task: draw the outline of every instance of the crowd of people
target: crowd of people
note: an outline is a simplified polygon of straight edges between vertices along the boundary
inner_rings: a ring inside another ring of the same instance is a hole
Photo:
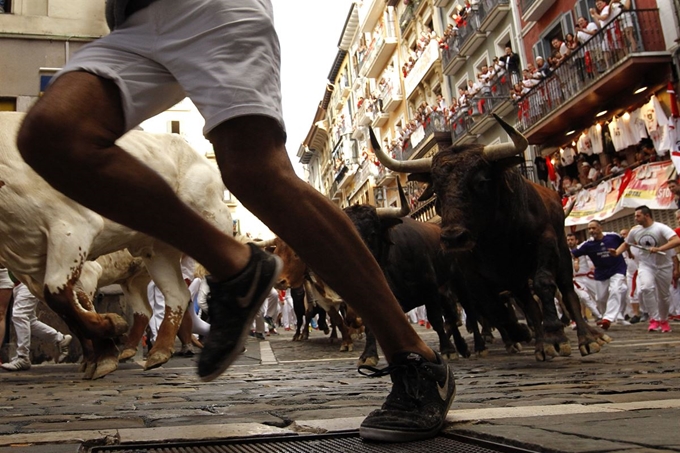
[[[640,322],[648,322],[647,331],[666,333],[673,331],[669,321],[680,321],[680,262],[676,251],[680,244],[680,228],[673,229],[662,223],[654,220],[652,211],[646,206],[640,206],[635,209],[634,220],[636,225],[629,230],[625,229],[619,232],[604,232],[600,221],[594,220],[588,223],[589,238],[579,244],[574,234],[567,235],[567,242],[572,252],[575,290],[584,309],[588,309],[600,327],[606,330],[613,324],[631,325]],[[680,226],[680,210],[675,213],[676,221]],[[672,181],[677,185],[677,180]]]

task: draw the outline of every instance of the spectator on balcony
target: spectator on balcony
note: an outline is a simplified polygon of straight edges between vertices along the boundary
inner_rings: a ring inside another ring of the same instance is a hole
[[[623,30],[628,49],[631,53],[637,51],[637,41],[635,37],[634,25],[632,15],[634,13],[628,12],[631,8],[631,0],[615,0],[611,2],[612,13],[614,17],[618,16],[619,18],[620,25]]]
[[[612,160],[612,163],[608,164],[605,168],[605,176],[615,175],[624,171],[627,166],[627,164],[624,158],[623,162],[619,157],[615,156]]]
[[[468,91],[462,87],[458,89],[459,96],[457,101],[460,109],[465,109],[469,107],[468,102]]]
[[[597,20],[601,29],[606,30],[605,34],[605,38],[602,42],[602,50],[604,53],[604,61],[606,66],[604,68],[600,68],[602,73],[603,71],[612,64],[612,51],[620,50],[622,45],[619,37],[620,33],[617,22],[613,22],[614,16],[612,13],[610,6],[605,0],[596,0],[596,8],[591,8],[590,13],[593,18]]]
[[[447,105],[445,100],[442,94],[437,94],[436,101],[436,110],[440,111],[441,112],[445,112],[447,108]]]
[[[538,56],[537,58],[536,56],[536,71],[540,74],[542,78],[547,78],[552,72],[548,63],[542,56]]]
[[[516,83],[520,81],[520,60],[519,55],[513,52],[510,46],[505,47],[505,55],[501,58],[504,62],[505,68],[511,75],[512,82]]]
[[[512,99],[516,101],[520,100],[530,89],[526,87],[524,87],[522,83],[516,83],[513,87],[511,94]]]
[[[577,20],[577,23],[575,27],[576,35],[577,39],[580,44],[584,44],[596,34],[599,30],[598,25],[594,22],[588,22],[584,16],[580,16]]]
[[[594,22],[588,22],[584,16],[580,16],[577,20],[577,23],[575,27],[577,40],[580,44],[584,44],[596,34],[599,30],[598,25]]]
[[[493,60],[493,65],[494,71],[497,77],[502,80],[503,76],[505,76],[506,73],[505,62],[500,60],[500,59],[497,55]]]
[[[534,87],[540,83],[540,80],[534,77],[534,73],[529,69],[525,69],[524,71],[523,69],[523,79],[521,83],[522,83],[523,87],[530,89]]]
[[[551,40],[552,47],[558,52],[554,52],[553,56],[557,61],[558,66],[569,56],[571,52],[566,43],[562,40],[556,37]]]
[[[575,50],[579,47],[579,43],[578,41],[572,33],[567,33],[565,36],[565,43],[568,49],[570,54],[574,53]]]

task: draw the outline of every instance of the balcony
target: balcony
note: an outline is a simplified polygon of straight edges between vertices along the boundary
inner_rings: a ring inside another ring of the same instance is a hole
[[[605,29],[601,30],[583,45],[574,51],[548,78],[544,79],[519,101],[519,127],[531,144],[560,146],[564,141],[566,131],[585,129],[591,125],[597,113],[603,111],[620,111],[632,105],[641,103],[650,93],[664,86],[669,81],[671,56],[666,50],[657,8],[624,12],[615,18]],[[622,31],[627,23],[633,23],[633,39],[629,41]],[[646,86],[648,90],[634,95],[639,86]]]
[[[440,223],[441,219],[436,212],[435,205],[436,199],[436,195],[428,200],[422,202],[418,202],[415,207],[409,215],[409,216],[415,220],[423,222]]]
[[[402,37],[407,27],[411,24],[417,10],[422,0],[416,0],[407,5],[399,20],[400,30]]]
[[[420,124],[416,130],[412,132],[405,144],[400,160],[407,160],[414,156],[421,155],[423,150],[430,147],[436,134],[441,133],[450,134],[450,128],[446,121],[443,114],[439,112],[433,112],[428,116],[424,122]]]
[[[370,78],[376,78],[380,75],[389,59],[394,53],[397,46],[397,40],[395,32],[392,27],[388,27],[380,26],[378,31],[375,35],[375,39],[371,43],[368,48],[365,58],[361,66],[360,75]]]
[[[368,31],[372,29],[379,19],[384,10],[384,5],[376,0],[368,0],[366,1],[358,2],[358,15],[361,32]]]
[[[509,12],[511,8],[508,0],[481,0],[479,7],[484,13],[479,25],[479,32],[489,32],[495,29],[500,22],[504,19]]]
[[[522,21],[527,22],[538,21],[557,0],[521,0],[520,4],[522,13]]]
[[[479,27],[484,17],[484,10],[481,8],[476,11],[471,12],[465,25],[459,28],[458,33],[460,40],[460,53],[463,55],[471,55],[486,39],[487,33],[480,30]]]
[[[418,85],[432,67],[435,62],[439,60],[439,45],[436,39],[432,39],[416,62],[415,64],[408,74],[404,79],[404,85],[407,98]]]
[[[387,113],[392,112],[397,109],[403,100],[403,96],[398,82],[395,83],[389,80],[381,90],[379,97],[382,102],[382,112]]]
[[[389,119],[389,115],[388,113],[380,112],[376,112],[375,116],[371,125],[373,128],[377,128],[381,127],[385,125]]]

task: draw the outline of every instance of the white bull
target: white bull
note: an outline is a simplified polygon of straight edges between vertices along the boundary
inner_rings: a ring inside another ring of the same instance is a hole
[[[91,301],[102,269],[92,261],[102,255],[127,248],[132,255],[141,257],[151,276],[166,298],[165,318],[146,363],[147,369],[162,365],[171,357],[178,328],[190,295],[179,268],[180,252],[164,243],[108,220],[57,192],[24,162],[16,147],[16,138],[23,114],[12,112],[0,112],[0,264],[8,268],[38,297],[44,299],[51,308],[61,316],[83,345],[86,377],[99,378],[115,370],[118,362],[118,354],[113,339],[128,331],[127,324],[120,316],[111,313],[97,314]],[[232,233],[232,222],[228,207],[222,200],[224,189],[218,170],[177,135],[131,131],[116,142],[119,146],[158,172],[173,188],[181,199],[224,231]]]

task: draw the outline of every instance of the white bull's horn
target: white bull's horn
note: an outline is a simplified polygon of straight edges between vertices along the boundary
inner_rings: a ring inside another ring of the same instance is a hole
[[[369,133],[372,147],[375,154],[379,161],[387,168],[394,171],[406,173],[429,173],[431,170],[432,158],[423,158],[405,161],[400,161],[393,159],[382,150],[372,128],[369,128]]]
[[[410,213],[410,209],[407,201],[402,187],[399,179],[397,179],[398,191],[399,191],[401,208],[392,207],[386,208],[376,208],[376,212],[379,218],[386,218],[405,217]]]
[[[495,114],[493,114],[494,117],[510,137],[513,143],[506,143],[490,145],[486,145],[483,150],[483,154],[486,156],[487,160],[494,161],[514,156],[523,152],[528,146],[528,141],[523,135]]]

